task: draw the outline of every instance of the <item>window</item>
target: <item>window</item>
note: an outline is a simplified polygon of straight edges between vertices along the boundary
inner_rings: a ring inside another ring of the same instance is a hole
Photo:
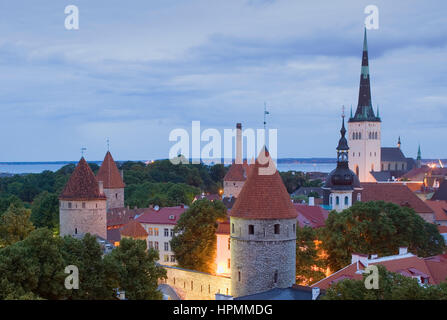
[[[339,196],[336,196],[336,205],[339,205],[340,203]]]
[[[388,167],[388,171],[392,170],[391,169],[391,164],[389,162]]]
[[[175,261],[175,257],[176,256],[172,255],[170,257],[170,262],[174,263]]]
[[[357,201],[361,201],[361,193],[359,193],[361,192],[357,193]]]
[[[170,229],[166,228],[164,230],[164,235],[165,237],[169,237],[169,230]]]
[[[154,228],[154,236],[158,236],[159,234],[159,229],[158,228]]]
[[[230,250],[231,239],[229,237],[228,242],[228,250]]]
[[[153,247],[153,242],[151,241],[150,240],[148,245],[151,250]]]
[[[75,234],[77,234],[77,228],[75,228]]]
[[[276,234],[280,234],[280,224],[275,224],[274,227],[274,233]]]
[[[228,259],[227,264],[228,269],[232,268],[231,267],[231,259]]]
[[[234,223],[232,223],[232,233],[234,233]]]
[[[293,232],[296,232],[296,224],[293,224]]]
[[[170,236],[173,237],[174,235],[174,230],[172,229],[170,229]]]
[[[68,204],[68,208],[71,209],[72,208],[72,204],[70,201]]]
[[[148,235],[151,236],[153,235],[153,230],[150,226],[148,229]]]
[[[404,170],[404,164],[402,164],[402,170]]]
[[[274,277],[274,283],[277,283],[278,281],[278,272],[279,271],[275,270]]]
[[[240,283],[241,279],[241,273],[239,270],[238,275],[238,280]]]
[[[248,228],[248,233],[252,235],[254,234],[254,225],[249,225]]]
[[[154,243],[154,246],[155,250],[159,250],[159,244],[156,240]]]
[[[332,207],[333,199],[332,194],[329,198],[329,203]]]
[[[86,204],[84,201],[82,204],[82,208],[85,209],[86,208]]]
[[[191,281],[191,290],[193,290],[193,281]]]
[[[164,262],[169,262],[169,255],[164,255]]]
[[[116,192],[115,197],[117,200],[118,198],[118,194]]]
[[[165,251],[169,251],[169,243],[168,242],[164,242],[164,249]]]
[[[345,198],[344,202],[347,207],[349,201],[348,196],[345,196]]]
[[[361,131],[359,134],[359,140],[361,140]]]

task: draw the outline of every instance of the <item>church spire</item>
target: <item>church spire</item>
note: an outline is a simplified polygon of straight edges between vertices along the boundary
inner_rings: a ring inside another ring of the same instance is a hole
[[[401,139],[399,135],[398,140],[397,146],[400,150],[401,146]]]
[[[420,143],[418,147],[417,160],[421,160],[421,152]]]
[[[357,109],[354,117],[349,120],[351,121],[380,121],[380,118],[376,117],[373,110],[371,97],[370,80],[369,66],[367,37],[366,28],[364,30],[364,35],[363,50],[361,71],[359,91],[359,96]]]
[[[342,127],[340,131],[341,135],[337,148],[337,161],[339,164],[342,163],[348,163],[348,154],[349,148],[347,140],[345,136],[346,135],[345,122],[344,120],[345,116],[343,112],[342,117]]]

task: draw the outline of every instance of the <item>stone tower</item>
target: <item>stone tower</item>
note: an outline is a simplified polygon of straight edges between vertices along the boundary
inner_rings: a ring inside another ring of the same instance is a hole
[[[104,194],[102,186],[96,179],[94,174],[83,157],[82,157],[71,176],[65,187],[59,197],[60,203],[60,236],[69,235],[82,235],[86,233],[97,235],[105,239],[107,238],[106,196]]]
[[[341,135],[337,148],[337,167],[329,174],[323,187],[323,204],[329,208],[340,212],[350,207],[355,201],[361,201],[361,190],[362,190],[359,179],[353,171],[349,169],[349,147],[345,136],[346,132],[344,119],[343,115],[342,126],[340,131]]]
[[[381,121],[378,115],[376,116],[372,107],[368,55],[367,36],[365,27],[364,35],[363,54],[360,81],[358,105],[354,116],[351,115],[348,126],[350,151],[349,155],[350,161],[349,165],[351,170],[353,170],[359,178],[361,182],[374,182],[375,180],[370,173],[372,171],[381,171]]]
[[[105,194],[107,198],[107,209],[120,208],[124,208],[124,189],[125,185],[122,177],[110,152],[108,151],[104,159],[98,172],[96,177],[98,181],[102,181]]]
[[[263,149],[260,155],[264,153],[273,169],[273,173],[265,174],[266,165],[260,164],[259,159],[252,165],[247,179],[230,213],[231,258],[230,262],[231,272],[232,296],[237,297],[263,292],[276,287],[285,288],[292,286],[295,282],[296,254],[296,236],[297,214],[293,206],[288,193],[267,151]]]

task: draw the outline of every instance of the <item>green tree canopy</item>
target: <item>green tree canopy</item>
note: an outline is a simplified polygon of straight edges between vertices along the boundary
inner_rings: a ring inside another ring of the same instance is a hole
[[[171,246],[179,265],[185,268],[210,273],[214,273],[216,269],[215,263],[216,247],[216,232],[218,224],[218,220],[226,219],[227,214],[226,209],[221,201],[196,200],[191,207],[182,215],[174,228],[175,235],[171,241]]]
[[[318,239],[317,230],[307,226],[301,228],[297,228],[296,253],[296,283],[304,285],[310,285],[326,277],[324,271],[327,267],[327,263],[322,254],[322,250],[317,247]]]
[[[31,207],[31,220],[33,224],[37,227],[46,227],[50,229],[56,228],[59,224],[59,204],[58,195],[44,191],[35,198]]]
[[[0,216],[0,246],[7,246],[24,239],[34,230],[34,227],[30,220],[31,210],[26,209],[22,206],[12,203],[8,209],[4,214]]]
[[[350,262],[352,252],[368,254],[378,254],[382,256],[393,255],[397,253],[399,247],[403,246],[408,247],[411,252],[419,256],[424,257],[442,253],[445,248],[444,240],[435,226],[424,221],[413,209],[379,201],[380,202],[357,202],[351,207],[339,213],[334,211],[330,213],[322,233],[323,247],[328,255],[328,262],[331,270],[339,270]]]

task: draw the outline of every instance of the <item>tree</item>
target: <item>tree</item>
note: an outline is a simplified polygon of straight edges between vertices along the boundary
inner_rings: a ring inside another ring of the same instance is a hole
[[[226,209],[221,201],[196,200],[191,207],[182,215],[174,228],[175,235],[171,241],[171,247],[180,266],[189,269],[210,273],[214,273],[216,269],[215,263],[216,247],[216,232],[218,224],[218,220],[226,219]]]
[[[334,284],[328,289],[323,297],[324,300],[447,300],[447,283],[443,283],[439,285],[434,285],[426,286],[420,285],[416,279],[387,271],[384,266],[378,265],[379,275],[379,289],[366,289],[365,284],[365,280],[368,274],[363,274],[363,280],[358,280],[346,279]]]
[[[146,241],[142,240],[134,240],[129,238],[125,238],[120,241],[120,246],[114,250],[104,258],[107,264],[116,268],[115,279],[115,287],[124,290],[128,299],[137,300],[158,300],[162,298],[162,294],[158,289],[158,280],[166,278],[166,270],[156,263],[159,257],[158,252],[153,249],[146,250]]]
[[[310,285],[326,277],[324,270],[327,268],[326,261],[321,249],[318,246],[319,242],[316,230],[306,226],[302,228],[297,228],[296,253],[296,283],[304,285]]]
[[[37,227],[46,227],[52,229],[59,225],[59,204],[58,195],[44,191],[35,198],[32,205],[31,220],[33,224]]]
[[[24,239],[34,230],[34,227],[30,220],[31,211],[21,206],[17,206],[13,202],[8,209],[0,218],[0,246],[7,246]]]
[[[66,265],[74,265],[78,267],[79,275],[79,289],[75,290],[67,290],[66,299],[89,299],[102,300],[111,299],[115,297],[114,288],[114,271],[111,272],[109,266],[102,260],[102,249],[94,236],[87,234],[80,240],[67,236],[64,237],[61,249],[62,255]]]
[[[350,208],[338,213],[334,211],[330,213],[322,232],[323,249],[327,252],[329,267],[333,270],[338,270],[349,263],[353,252],[358,252],[366,254],[377,254],[384,256],[396,254],[400,246],[408,247],[411,252],[422,257],[434,255],[442,253],[445,248],[444,240],[434,225],[425,222],[413,209],[379,201],[380,202],[357,202]]]

